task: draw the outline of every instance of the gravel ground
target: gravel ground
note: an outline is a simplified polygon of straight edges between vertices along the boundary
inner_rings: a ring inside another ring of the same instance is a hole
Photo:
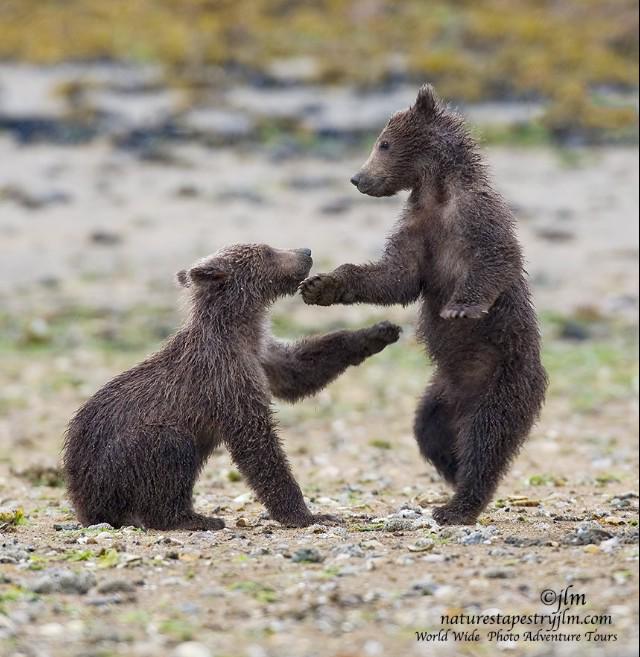
[[[228,657],[459,655],[637,655],[638,629],[638,459],[637,398],[638,152],[634,149],[565,152],[495,149],[488,152],[496,180],[516,209],[545,338],[545,360],[552,382],[543,416],[490,507],[473,528],[438,528],[430,509],[450,492],[419,456],[411,434],[412,413],[430,370],[412,335],[414,309],[311,308],[292,298],[274,307],[274,328],[285,337],[390,318],[406,328],[401,342],[349,372],[322,394],[295,406],[278,406],[286,449],[311,507],[343,516],[343,526],[287,530],[267,519],[223,451],[213,456],[196,487],[196,508],[224,517],[228,528],[214,534],[78,527],[61,483],[57,462],[64,426],[77,406],[109,378],[155,348],[180,319],[171,273],[224,244],[246,240],[313,248],[317,272],[341,262],[375,257],[403,199],[377,200],[358,196],[347,181],[364,156],[284,158],[270,149],[237,151],[176,145],[151,162],[99,142],[76,147],[45,145],[19,146],[7,139],[0,140],[0,577],[0,654],[33,657],[127,656]],[[496,615],[548,614],[563,621],[548,632],[551,619],[495,619]],[[456,619],[473,614],[494,614],[495,624],[455,624]]]

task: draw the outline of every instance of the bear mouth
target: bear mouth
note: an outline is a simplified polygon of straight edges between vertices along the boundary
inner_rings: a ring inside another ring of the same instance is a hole
[[[373,181],[371,179],[363,180],[358,184],[357,188],[360,193],[373,197],[381,197],[394,195],[397,192],[389,186],[386,178]]]

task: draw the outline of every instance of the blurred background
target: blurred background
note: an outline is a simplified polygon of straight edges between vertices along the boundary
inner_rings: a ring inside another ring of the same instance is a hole
[[[0,511],[0,529],[20,525],[36,546],[23,564],[36,571],[64,558],[101,564],[96,553],[72,554],[50,524],[73,521],[57,463],[65,423],[77,406],[107,380],[158,347],[182,317],[173,272],[228,243],[248,241],[314,249],[315,271],[377,257],[405,197],[374,199],[359,195],[349,182],[390,114],[413,103],[419,85],[427,81],[465,116],[484,149],[496,185],[514,208],[544,336],[544,359],[551,378],[548,402],[540,422],[504,488],[541,501],[543,511],[588,519],[612,516],[621,532],[637,526],[638,131],[638,3],[631,0],[451,0],[439,2],[374,0],[0,0]],[[274,330],[284,338],[391,318],[405,326],[403,342],[347,374],[319,397],[277,411],[305,492],[349,509],[360,503],[371,512],[445,494],[444,485],[419,458],[411,435],[412,412],[429,375],[422,350],[413,337],[415,308],[307,307],[298,299],[286,299],[274,306]],[[27,631],[31,598],[19,587],[0,597],[0,609],[9,613],[0,633],[26,654],[69,654],[65,636],[105,649],[97,654],[132,654],[128,643],[102,643],[89,610],[82,626]],[[147,620],[108,610],[110,622],[156,655],[185,637],[208,631],[204,616],[174,609],[169,586],[166,598],[147,596]],[[197,488],[197,503],[203,510],[218,508],[233,522],[246,487],[225,455],[213,458]],[[257,636],[284,637],[259,610],[273,593],[241,586],[219,623],[243,623]],[[613,551],[588,567],[601,608],[634,598],[637,578],[612,574],[621,554]],[[490,587],[472,593],[459,554],[456,568],[441,563],[441,575],[451,582],[460,607],[468,595],[492,605],[509,596],[509,580],[493,577]],[[424,617],[412,599],[403,599],[379,626],[386,632],[412,632]],[[512,514],[504,503],[489,513],[518,524],[520,535],[557,530],[526,524],[526,504]],[[575,554],[532,556],[550,572],[570,572]],[[376,570],[376,580],[394,592],[403,569],[392,561]],[[55,603],[39,608],[40,622],[56,625]],[[248,635],[238,634],[224,654],[243,654]],[[296,641],[317,631],[314,618],[300,621]],[[226,572],[242,567],[236,553],[227,552]],[[196,567],[176,559],[174,577],[191,578],[182,567]],[[339,623],[328,614],[327,627],[339,637]],[[622,616],[637,629],[637,608]],[[260,507],[251,502],[245,513],[259,517]],[[161,588],[153,567],[143,574]],[[264,573],[280,569],[265,557]],[[119,564],[117,545],[106,566]],[[271,582],[277,598],[284,578]],[[529,581],[526,563],[516,576]],[[629,492],[617,508],[610,500]],[[241,613],[258,605],[249,621]],[[294,655],[305,652],[294,640]]]

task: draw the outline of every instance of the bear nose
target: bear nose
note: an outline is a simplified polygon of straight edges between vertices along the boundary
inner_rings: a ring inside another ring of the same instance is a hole
[[[298,252],[308,257],[311,257],[312,253],[311,249],[307,248],[300,248],[302,249],[298,249]]]
[[[358,185],[360,181],[360,174],[355,174],[355,175],[351,177],[350,181],[354,186],[358,187]]]

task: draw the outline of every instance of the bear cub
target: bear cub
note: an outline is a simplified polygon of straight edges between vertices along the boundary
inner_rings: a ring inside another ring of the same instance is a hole
[[[462,119],[443,104],[428,84],[421,88],[414,106],[392,116],[376,141],[368,159],[351,181],[361,193],[378,197],[392,195],[402,190],[410,191],[407,203],[379,261],[361,265],[345,264],[330,273],[313,276],[302,283],[301,292],[306,303],[323,305],[361,303],[406,305],[420,299],[418,333],[436,365],[436,373],[421,400],[415,419],[415,434],[421,453],[456,490],[451,502],[434,510],[434,518],[441,524],[472,524],[489,502],[505,470],[529,432],[543,404],[547,380],[540,358],[540,336],[514,228],[514,218],[505,200],[494,190],[479,152]]]
[[[400,328],[385,321],[362,330],[341,330],[289,344],[277,341],[268,330],[267,308],[278,297],[294,294],[312,266],[310,249],[278,250],[265,245],[235,245],[216,253],[177,275],[178,282],[191,292],[190,319],[156,354],[110,381],[81,407],[70,422],[66,435],[63,461],[69,493],[79,518],[84,525],[106,522],[114,526],[133,525],[156,529],[213,530],[224,527],[223,520],[198,514],[192,507],[192,490],[201,469],[216,446],[224,443],[241,473],[273,518],[287,526],[303,527],[316,522],[335,522],[334,516],[311,514],[282,449],[271,409],[271,395],[292,402],[319,391],[351,365],[356,365],[398,339]]]

